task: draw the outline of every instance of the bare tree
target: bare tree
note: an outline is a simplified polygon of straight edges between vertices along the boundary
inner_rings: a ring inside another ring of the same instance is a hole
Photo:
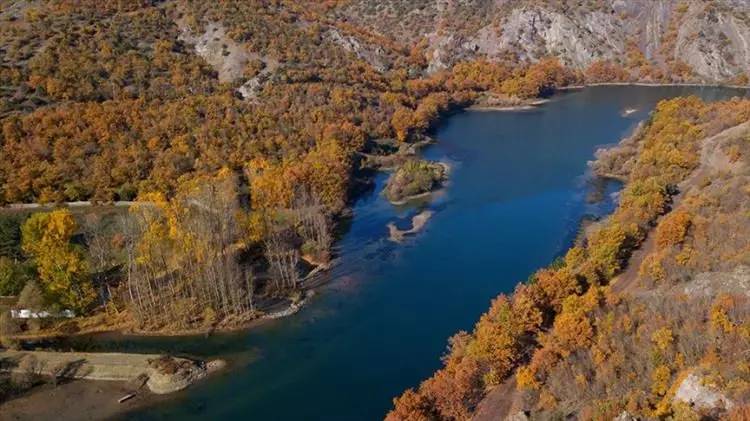
[[[271,278],[274,284],[275,291],[279,291],[297,288],[300,280],[298,268],[300,253],[294,243],[294,234],[288,227],[278,226],[278,224],[270,224],[272,226],[265,240],[265,255],[270,267]]]
[[[326,264],[330,259],[330,250],[333,240],[330,229],[331,225],[330,221],[330,217],[327,213],[326,208],[318,196],[312,193],[306,188],[301,188],[295,193],[295,198],[291,212],[294,223],[303,241],[303,248],[308,250],[314,254],[314,258],[321,263]]]
[[[236,218],[240,211],[235,176],[220,176],[215,178],[198,180],[182,188],[173,200],[167,203],[139,203],[131,213],[132,223],[126,224],[126,252],[128,257],[127,278],[127,295],[137,317],[143,324],[158,326],[169,325],[185,328],[194,323],[201,314],[214,314],[221,319],[236,316],[242,316],[253,310],[253,277],[239,262],[241,232]]]

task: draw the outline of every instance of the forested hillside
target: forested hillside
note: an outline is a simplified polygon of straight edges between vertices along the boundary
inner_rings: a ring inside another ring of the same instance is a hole
[[[429,1],[391,0],[380,2],[353,0],[335,12],[337,16],[385,34],[392,34],[395,39],[416,45],[425,53],[431,71],[448,68],[458,61],[479,57],[533,61],[546,56],[557,56],[565,65],[582,70],[590,68],[592,80],[612,80],[620,78],[657,82],[707,81],[746,83],[750,66],[750,4],[741,0],[619,0],[606,1],[550,0],[445,0]]]
[[[409,390],[396,400],[389,419],[493,419],[514,415],[536,419],[613,419],[625,413],[626,419],[665,418],[680,420],[722,415],[746,420],[750,385],[746,354],[750,341],[748,332],[747,271],[750,263],[748,178],[750,134],[750,102],[742,99],[708,105],[693,97],[660,102],[651,119],[635,134],[636,149],[630,143],[602,156],[595,168],[603,175],[624,160],[634,161],[622,178],[626,182],[616,212],[589,231],[583,245],[572,247],[560,261],[535,273],[529,282],[520,284],[511,296],[498,296],[470,333],[461,332],[450,339],[450,351],[444,358],[444,367],[415,390]]]
[[[337,4],[282,2],[120,1],[3,2],[0,33],[1,68],[0,199],[2,204],[137,201],[128,211],[88,217],[85,211],[21,212],[4,218],[1,294],[22,296],[18,304],[39,308],[73,309],[84,315],[105,307],[110,315],[74,328],[94,328],[100,324],[169,331],[238,326],[287,300],[294,306],[303,299],[306,276],[328,265],[335,223],[356,191],[369,183],[366,166],[416,140],[450,107],[468,105],[490,91],[497,101],[515,103],[553,92],[555,87],[581,82],[581,77],[552,58],[533,63],[475,61],[460,64],[450,71],[428,74],[424,57],[394,40],[328,16]],[[55,269],[45,266],[62,257],[68,263]],[[391,139],[392,147],[384,149],[372,140]]]
[[[449,104],[471,101],[477,91],[492,90],[510,97],[537,97],[546,75],[533,75],[521,84],[526,64],[555,56],[578,75],[553,81],[558,84],[604,81],[648,81],[745,82],[749,66],[747,4],[727,1],[599,2],[470,1],[438,2],[240,2],[142,1],[98,2],[57,0],[43,2],[3,1],[0,33],[0,115],[3,119],[0,202],[131,200],[140,192],[173,192],[181,178],[213,173],[225,165],[245,177],[260,168],[323,181],[302,164],[317,144],[335,142],[341,149],[325,151],[348,172],[351,155],[365,147],[367,139],[386,137],[405,139],[410,130],[422,130]],[[347,184],[315,188],[328,191],[328,204],[345,202]]]
[[[109,329],[178,332],[235,328],[280,307],[296,309],[305,298],[308,276],[329,266],[337,224],[358,192],[370,185],[372,170],[384,162],[405,163],[391,188],[393,200],[437,186],[444,176],[414,162],[414,151],[443,113],[473,104],[522,105],[564,86],[611,82],[748,84],[750,64],[750,6],[743,0],[540,1],[536,0],[309,0],[116,0],[0,0],[0,205],[47,204],[51,209],[0,208],[0,295],[18,297],[17,305],[36,311],[74,310],[80,318],[53,325],[0,318],[0,336],[15,339],[53,332],[62,334]],[[701,412],[674,399],[685,378],[703,378],[741,418],[748,399],[746,292],[735,285],[748,262],[747,129],[723,132],[750,119],[748,101],[707,104],[692,98],[663,102],[630,146],[603,155],[596,168],[627,181],[618,210],[559,262],[538,272],[510,296],[500,296],[471,332],[454,336],[442,371],[396,400],[390,419],[465,419],[481,413],[499,416],[490,399],[497,390],[515,390],[511,409],[548,417],[609,419],[624,412],[643,417],[694,417]],[[82,211],[63,206],[75,201],[129,205]]]

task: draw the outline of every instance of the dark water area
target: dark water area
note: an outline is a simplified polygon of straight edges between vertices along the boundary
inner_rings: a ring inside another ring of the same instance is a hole
[[[128,419],[380,420],[392,405],[391,399],[437,370],[449,336],[460,330],[470,330],[495,295],[509,292],[538,268],[548,264],[570,247],[583,216],[601,216],[612,211],[617,184],[605,186],[603,202],[587,204],[587,164],[598,147],[614,143],[631,132],[660,99],[693,93],[709,100],[746,95],[746,91],[711,88],[598,87],[556,95],[549,104],[532,110],[505,112],[466,112],[448,117],[434,133],[439,142],[425,150],[426,157],[451,164],[450,183],[429,201],[399,207],[391,205],[379,194],[388,176],[378,175],[376,189],[356,201],[353,220],[336,248],[341,260],[329,275],[331,279],[299,314],[247,331],[206,337],[159,338],[97,337],[92,344],[96,349],[143,352],[170,352],[207,358],[218,357],[229,360],[229,368],[223,373],[198,384],[165,403],[127,415]],[[399,245],[388,240],[388,222],[406,225],[411,217],[427,207],[435,212],[424,230]],[[624,117],[625,109],[638,110]]]

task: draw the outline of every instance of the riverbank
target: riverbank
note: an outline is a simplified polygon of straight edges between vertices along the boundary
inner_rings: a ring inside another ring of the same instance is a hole
[[[541,105],[548,103],[551,99],[547,98],[530,98],[524,99],[520,98],[491,95],[485,95],[480,97],[463,109],[471,111],[515,111],[532,109]]]
[[[8,336],[7,339],[24,342],[33,342],[51,340],[63,337],[87,336],[98,334],[115,333],[130,336],[157,337],[174,337],[207,336],[217,332],[227,333],[248,330],[265,324],[273,320],[293,315],[300,311],[303,307],[315,294],[314,288],[318,285],[314,284],[303,290],[301,298],[297,301],[291,300],[287,303],[277,303],[266,308],[262,314],[244,319],[235,319],[224,321],[217,325],[206,327],[198,327],[193,329],[171,330],[160,330],[156,331],[137,329],[132,326],[132,321],[113,326],[112,324],[100,324],[89,321],[93,317],[100,317],[105,315],[98,315],[78,320],[84,326],[74,332],[64,332],[57,330],[53,330]]]
[[[150,393],[140,393],[125,402],[119,403],[118,399],[132,392],[126,382],[114,382],[79,380],[75,380],[58,385],[44,384],[36,387],[24,394],[0,405],[0,419],[21,421],[30,420],[46,420],[67,421],[115,419],[125,413],[159,403],[173,398],[167,395],[157,395]]]
[[[304,311],[248,333],[197,338],[92,338],[93,346],[106,349],[183,350],[196,355],[219,355],[233,362],[231,373],[213,379],[128,416],[138,419],[241,419],[251,414],[260,419],[379,419],[392,406],[391,399],[407,385],[415,385],[436,368],[445,349],[445,338],[457,331],[472,328],[478,313],[499,292],[512,291],[518,279],[527,279],[531,270],[546,265],[565,248],[582,215],[589,212],[580,178],[597,147],[617,142],[635,123],[620,116],[620,111],[634,106],[645,112],[661,99],[683,90],[613,89],[593,89],[574,95],[560,95],[538,112],[506,113],[457,113],[438,128],[434,136],[440,141],[423,152],[425,160],[457,162],[447,197],[429,208],[437,212],[417,241],[407,240],[402,247],[387,240],[387,222],[398,221],[400,228],[409,229],[409,219],[421,210],[421,203],[395,208],[380,193],[388,177],[380,172],[375,178],[374,187],[352,205],[353,218],[345,224],[346,232],[336,244],[337,261],[320,292]],[[252,352],[260,360],[247,365],[235,364],[233,355]],[[287,405],[288,396],[300,396],[296,405]],[[361,368],[361,361],[373,362]],[[352,377],[352,367],[360,367]]]
[[[153,354],[64,352],[2,350],[0,354],[0,371],[18,376],[25,376],[32,386],[27,392],[0,405],[0,411],[3,415],[2,419],[49,419],[66,420],[81,419],[83,413],[87,419],[108,419],[123,412],[164,399],[169,395],[184,389],[224,368],[226,364],[222,359],[206,362]]]
[[[475,104],[470,106],[465,109],[471,111],[515,111],[530,110],[545,104],[549,102],[549,99],[535,99],[537,100],[524,101],[520,104],[516,105],[491,105]]]
[[[549,98],[518,99],[500,98],[494,99],[485,97],[477,99],[474,103],[465,108],[466,110],[477,111],[515,111],[530,110],[550,102]],[[663,87],[693,87],[740,89],[750,90],[750,85],[740,85],[716,83],[663,83],[641,82],[598,82],[555,87],[555,92],[560,92],[580,90],[590,87],[617,86]]]
[[[632,86],[655,87],[695,87],[718,88],[741,89],[750,89],[750,85],[738,85],[715,83],[663,83],[641,82],[597,82],[578,85],[565,86],[556,88],[558,91],[586,89],[586,87],[607,86]]]
[[[0,354],[0,369],[13,373],[32,374],[58,380],[65,379],[78,379],[96,381],[111,381],[137,383],[142,380],[136,387],[140,389],[145,384],[151,392],[158,394],[166,394],[181,390],[195,382],[225,367],[225,362],[217,360],[207,362],[171,357],[159,354],[67,352],[2,350]]]

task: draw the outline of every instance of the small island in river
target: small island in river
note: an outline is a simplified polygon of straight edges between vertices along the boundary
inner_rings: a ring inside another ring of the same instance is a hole
[[[423,160],[414,159],[406,162],[400,167],[395,172],[390,178],[384,192],[385,196],[391,203],[399,205],[411,200],[427,194],[442,186],[447,178],[448,170],[447,164],[439,162],[434,162]]]

